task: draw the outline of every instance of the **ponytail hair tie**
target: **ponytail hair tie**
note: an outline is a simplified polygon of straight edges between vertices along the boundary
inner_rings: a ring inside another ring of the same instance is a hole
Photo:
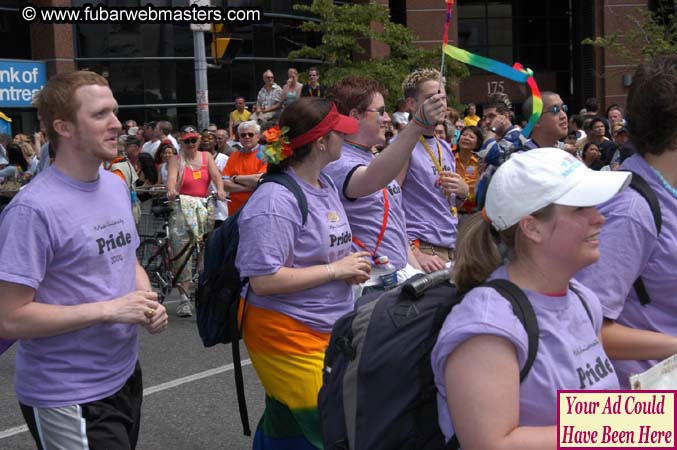
[[[481,214],[482,214],[482,218],[485,223],[489,225],[489,229],[491,237],[495,244],[500,248],[501,244],[501,239],[499,231],[492,225],[492,222],[487,213],[486,208],[483,208]]]

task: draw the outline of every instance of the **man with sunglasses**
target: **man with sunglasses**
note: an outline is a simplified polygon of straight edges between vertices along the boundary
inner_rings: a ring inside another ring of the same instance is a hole
[[[248,201],[257,186],[259,179],[267,170],[267,161],[259,159],[258,152],[259,146],[260,126],[253,120],[241,123],[238,127],[238,132],[242,149],[236,151],[231,154],[223,171],[224,181],[224,190],[230,193],[231,202],[228,207],[230,216],[234,214]]]
[[[546,91],[541,93],[543,101],[543,108],[541,116],[534,128],[530,138],[524,142],[518,150],[524,151],[536,148],[549,147],[564,148],[564,143],[560,140],[565,138],[568,132],[568,118],[567,113],[568,109],[559,95],[553,92]],[[533,96],[530,96],[525,102],[523,106],[523,117],[530,118],[533,110]]]
[[[329,94],[340,112],[359,121],[359,129],[354,133],[345,136],[340,158],[325,167],[324,173],[330,176],[340,191],[340,198],[348,218],[353,238],[353,251],[369,251],[375,264],[378,257],[386,256],[397,271],[398,283],[417,273],[420,266],[409,247],[400,181],[395,178],[403,178],[404,166],[408,165],[411,154],[420,137],[425,133],[432,135],[435,123],[443,121],[446,111],[446,102],[442,95],[436,95],[425,103],[425,113],[430,122],[427,128],[410,122],[398,133],[397,138],[386,146],[375,158],[370,151],[372,147],[386,145],[386,133],[391,121],[385,110],[385,99],[386,91],[383,85],[376,80],[358,77],[348,77],[335,84]],[[383,283],[375,277],[363,284],[354,286],[358,295],[369,290],[383,290]],[[417,109],[417,115],[419,122],[421,115]]]
[[[266,70],[263,75],[264,86],[258,92],[256,105],[254,107],[254,113],[250,119],[256,120],[260,125],[270,121],[274,121],[278,119],[281,112],[282,100],[281,101],[282,92],[282,88],[274,82],[274,73],[270,70]]]

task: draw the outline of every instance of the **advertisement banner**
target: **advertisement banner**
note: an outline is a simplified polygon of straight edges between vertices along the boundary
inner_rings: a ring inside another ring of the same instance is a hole
[[[0,60],[0,107],[28,107],[32,106],[33,97],[47,83],[45,62],[28,61]]]

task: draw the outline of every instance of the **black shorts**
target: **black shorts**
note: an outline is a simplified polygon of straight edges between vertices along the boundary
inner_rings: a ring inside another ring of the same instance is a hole
[[[130,450],[136,448],[139,433],[140,415],[143,393],[141,368],[137,360],[134,372],[119,391],[107,398],[87,403],[55,408],[42,408],[26,406],[20,403],[21,411],[39,450],[78,450],[83,449]]]

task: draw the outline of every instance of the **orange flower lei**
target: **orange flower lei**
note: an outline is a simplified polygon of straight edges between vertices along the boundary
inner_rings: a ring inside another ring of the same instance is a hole
[[[289,129],[289,127],[280,128],[278,124],[262,133],[266,141],[267,145],[262,148],[263,157],[271,164],[278,164],[283,160],[289,157],[294,153],[289,139],[286,135]]]

